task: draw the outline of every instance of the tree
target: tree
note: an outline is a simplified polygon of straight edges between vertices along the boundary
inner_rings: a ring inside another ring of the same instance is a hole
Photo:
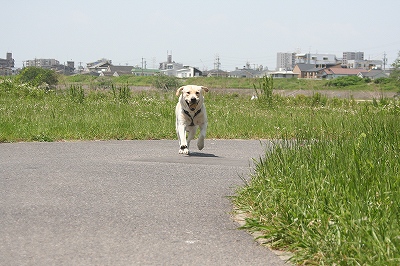
[[[161,73],[162,74],[158,74],[153,81],[153,86],[156,88],[158,88],[166,91],[179,88],[181,86],[180,82],[178,78],[173,76],[168,76]]]
[[[36,67],[27,67],[22,70],[18,76],[18,80],[23,83],[29,83],[35,86],[43,86],[43,85],[47,88],[57,85],[58,81],[58,77],[55,71]]]
[[[398,82],[400,82],[400,50],[398,53],[398,57],[396,59],[392,64],[393,69],[390,75],[390,78]]]

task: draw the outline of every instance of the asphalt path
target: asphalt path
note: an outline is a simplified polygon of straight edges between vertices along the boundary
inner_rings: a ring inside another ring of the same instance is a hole
[[[0,265],[284,265],[283,261],[268,249],[259,245],[245,230],[238,230],[238,225],[232,218],[232,206],[228,196],[232,195],[237,187],[243,185],[243,178],[248,178],[252,170],[252,158],[259,158],[269,146],[268,142],[253,140],[216,140],[206,139],[204,151],[194,150],[191,156],[179,155],[177,141],[163,140],[139,141],[99,141],[36,143],[0,143]]]

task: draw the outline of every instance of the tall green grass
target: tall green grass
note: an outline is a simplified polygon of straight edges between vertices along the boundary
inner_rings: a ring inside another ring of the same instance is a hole
[[[119,85],[111,84],[109,89],[84,89],[79,85],[71,85],[65,90],[42,90],[26,84],[19,84],[9,80],[4,80],[0,85],[0,106],[2,114],[0,118],[0,141],[4,142],[23,141],[52,141],[82,139],[156,139],[175,138],[175,125],[174,110],[177,100],[174,92],[164,92],[160,91],[142,92],[130,91],[127,84]],[[358,121],[357,111],[363,105],[351,100],[339,99],[328,99],[317,93],[312,97],[299,96],[286,98],[275,95],[269,99],[268,104],[262,101],[252,101],[249,96],[237,94],[222,94],[211,91],[205,95],[209,121],[208,138],[251,139],[292,138],[301,134],[305,138],[315,138],[318,134],[335,135],[341,127],[337,127],[337,117],[346,116],[349,127]]]
[[[400,102],[389,102],[384,105],[375,105],[366,103],[347,108],[314,107],[314,114],[308,122],[299,120],[300,115],[293,119],[294,124],[305,123],[302,127],[296,129],[293,136],[275,144],[273,150],[267,152],[265,156],[256,161],[255,173],[245,187],[239,189],[234,201],[239,208],[250,213],[251,218],[247,220],[246,229],[262,231],[272,246],[294,252],[293,262],[301,264],[330,265],[400,265],[400,117]],[[328,111],[332,113],[327,120],[317,122],[323,118],[318,113]]]
[[[43,92],[34,88],[22,89],[25,85],[19,85],[9,90],[3,89],[0,93],[0,110],[2,114],[0,118],[0,142],[29,141],[44,141],[114,139],[166,139],[175,137],[173,110],[176,103],[174,95],[159,93],[148,94],[144,93],[131,94],[127,87],[115,87],[108,91],[85,91],[79,86],[71,86],[68,90]]]

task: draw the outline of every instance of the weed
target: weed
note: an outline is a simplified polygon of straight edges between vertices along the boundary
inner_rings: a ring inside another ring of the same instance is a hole
[[[85,93],[83,87],[80,85],[70,85],[69,92],[70,99],[74,102],[82,104],[84,101],[85,97]]]
[[[128,85],[128,84],[121,86],[116,87],[113,83],[111,86],[111,89],[114,99],[120,101],[126,104],[131,97],[131,91]]]
[[[273,77],[264,76],[264,77],[259,80],[257,85],[253,84],[254,89],[258,100],[265,103],[269,106],[273,105],[272,104],[273,97],[274,81]]]

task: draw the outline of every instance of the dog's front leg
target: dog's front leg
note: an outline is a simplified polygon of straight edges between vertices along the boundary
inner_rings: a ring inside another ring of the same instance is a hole
[[[187,140],[186,139],[186,129],[185,125],[181,124],[178,124],[177,127],[177,132],[179,143],[180,148],[179,150],[179,154],[187,154],[189,153]]]
[[[189,150],[190,147],[190,143],[193,138],[194,138],[197,128],[197,126],[188,126],[187,129],[188,134],[187,139],[187,144]]]
[[[208,123],[204,123],[200,125],[200,132],[199,137],[197,143],[198,149],[201,150],[204,148],[204,141],[206,136],[207,124]]]

